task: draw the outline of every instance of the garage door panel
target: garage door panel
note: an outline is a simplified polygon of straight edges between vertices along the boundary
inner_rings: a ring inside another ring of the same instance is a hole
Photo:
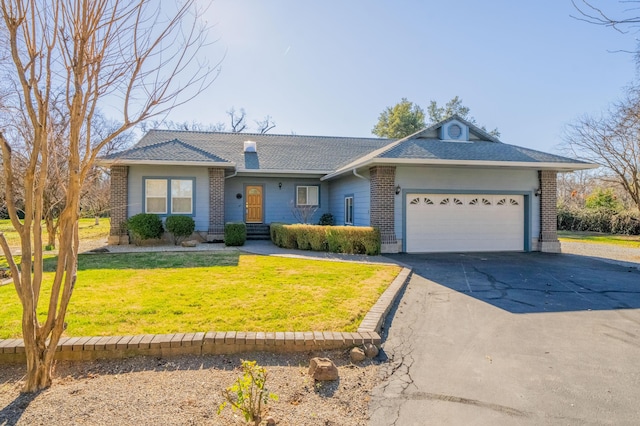
[[[524,197],[520,195],[463,194],[409,194],[406,199],[406,252],[485,251],[524,250]]]

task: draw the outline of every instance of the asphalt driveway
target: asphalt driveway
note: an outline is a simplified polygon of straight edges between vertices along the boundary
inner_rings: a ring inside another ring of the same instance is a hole
[[[564,425],[607,424],[640,424],[640,272],[637,268],[613,264],[586,257],[537,253],[493,253],[489,254],[440,254],[391,256],[396,260],[413,266],[414,274],[389,324],[383,350],[392,361],[386,367],[387,379],[374,392],[371,404],[372,425],[432,425],[560,424]]]

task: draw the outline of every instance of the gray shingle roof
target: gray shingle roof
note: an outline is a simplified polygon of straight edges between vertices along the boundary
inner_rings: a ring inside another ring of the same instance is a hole
[[[239,170],[291,170],[327,172],[334,170],[356,159],[388,144],[391,140],[376,138],[328,137],[287,135],[233,133],[151,130],[132,149],[113,155],[107,159],[136,160],[140,159],[162,161],[218,161],[233,162]],[[257,143],[257,153],[244,153],[244,142],[249,140]],[[171,149],[180,148],[179,155]]]
[[[443,141],[435,139],[409,139],[380,154],[375,158],[400,159],[428,159],[451,160],[480,161],[501,161],[510,162],[581,163],[576,160],[556,155],[498,142],[479,141],[469,142],[461,142]]]
[[[220,157],[184,143],[176,139],[146,145],[137,145],[131,149],[121,153],[117,153],[106,157],[107,159],[116,158],[131,160],[156,161],[181,161],[204,162],[228,162]]]
[[[589,164],[569,158],[503,143],[470,123],[456,116],[400,140],[373,138],[331,137],[288,135],[154,130],[149,132],[131,149],[106,157],[107,161],[115,161],[158,163],[224,163],[235,165],[236,171],[291,172],[326,174],[328,178],[344,173],[354,167],[362,167],[373,162],[386,162],[393,164],[394,160],[414,160],[418,163],[423,159],[425,164],[436,161],[480,161],[530,164],[535,167],[535,163],[562,164],[565,170],[576,168],[590,168]],[[457,119],[467,124],[472,132],[483,139],[467,142],[443,141],[435,138],[434,130],[452,119]],[[244,153],[244,141],[255,141],[257,146],[257,153]]]

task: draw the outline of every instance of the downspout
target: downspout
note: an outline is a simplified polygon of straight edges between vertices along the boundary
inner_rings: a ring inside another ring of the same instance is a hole
[[[365,180],[369,180],[369,179],[357,173],[356,169],[355,167],[352,171],[354,176],[355,176],[361,179]]]
[[[225,178],[225,180],[236,176],[238,172],[237,169],[236,169],[233,174],[229,175],[230,176],[225,176],[224,180]]]

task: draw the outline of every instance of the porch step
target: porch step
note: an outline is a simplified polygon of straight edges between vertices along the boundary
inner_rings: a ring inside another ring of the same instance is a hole
[[[247,234],[247,240],[266,240],[270,239],[269,225],[263,224],[246,224]]]

